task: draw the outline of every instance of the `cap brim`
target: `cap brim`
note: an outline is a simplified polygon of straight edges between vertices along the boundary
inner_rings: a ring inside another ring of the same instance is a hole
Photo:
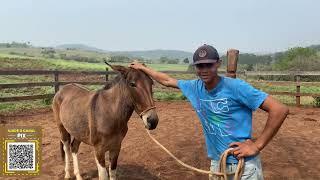
[[[205,60],[200,60],[193,63],[193,65],[207,63],[214,63],[218,62],[218,60],[208,59],[203,59]]]

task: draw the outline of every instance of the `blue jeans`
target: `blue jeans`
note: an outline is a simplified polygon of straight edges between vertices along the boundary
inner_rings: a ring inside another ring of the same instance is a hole
[[[245,162],[243,176],[242,174],[241,180],[263,180],[263,175],[261,161],[259,154],[257,156]],[[215,160],[211,160],[211,164],[210,171],[215,172],[217,172],[219,169],[219,162]],[[227,164],[227,171],[228,173],[232,173],[236,171],[237,165],[238,164]],[[219,177],[220,176],[209,176],[209,180],[220,180]],[[231,176],[228,176],[228,180],[233,180],[233,175],[229,175]]]

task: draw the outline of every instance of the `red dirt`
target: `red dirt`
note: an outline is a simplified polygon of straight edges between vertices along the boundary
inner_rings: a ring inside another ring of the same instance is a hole
[[[264,176],[266,180],[271,179],[319,179],[320,175],[320,108],[297,108],[291,107],[290,114],[277,135],[261,153],[263,164]],[[123,142],[118,164],[118,179],[208,179],[206,175],[199,174],[188,170],[179,165],[156,145],[148,136],[141,121],[135,113],[129,122],[129,130],[127,135]],[[183,161],[198,168],[209,169],[209,160],[206,156],[206,151],[201,126],[194,111],[192,109],[188,102],[157,102],[157,109],[160,120],[158,127],[152,133],[161,143]],[[64,162],[60,159],[59,146],[59,133],[53,121],[53,116],[51,111],[38,111],[19,116],[0,116],[0,124],[41,126],[43,130],[42,155],[43,162],[41,176],[34,179],[63,179],[64,175]],[[85,179],[97,179],[97,169],[92,151],[94,149],[86,144],[81,144],[79,152],[80,171]],[[260,110],[254,113],[254,138],[262,132],[268,114]]]

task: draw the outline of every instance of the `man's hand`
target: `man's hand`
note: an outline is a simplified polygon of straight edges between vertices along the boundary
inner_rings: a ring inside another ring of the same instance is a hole
[[[161,84],[168,87],[178,88],[177,84],[177,80],[164,73],[155,71],[151,68],[147,67],[143,64],[142,64],[137,61],[134,61],[127,66],[135,69],[140,70],[144,72],[150,76],[152,78]]]
[[[233,154],[237,159],[239,159],[243,157],[253,156],[258,154],[260,150],[258,148],[254,142],[251,140],[249,139],[243,142],[234,142],[229,145],[229,147],[234,147]]]
[[[129,67],[139,70],[141,70],[146,66],[142,64],[135,60],[133,62],[129,64]]]

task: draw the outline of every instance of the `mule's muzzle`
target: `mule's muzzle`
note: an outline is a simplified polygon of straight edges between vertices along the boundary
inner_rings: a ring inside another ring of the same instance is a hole
[[[158,118],[156,114],[156,117],[148,117],[147,120],[148,129],[151,130],[155,129],[156,128],[158,123]]]
[[[152,130],[156,128],[158,123],[158,118],[157,114],[155,110],[150,110],[149,112],[145,114],[142,118],[144,120],[145,126],[148,130]]]

